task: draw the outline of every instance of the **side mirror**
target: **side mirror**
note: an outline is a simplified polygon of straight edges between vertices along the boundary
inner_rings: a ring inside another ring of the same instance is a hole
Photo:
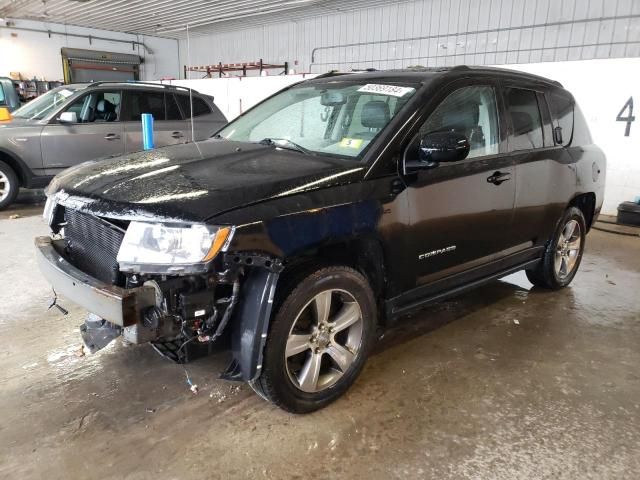
[[[442,163],[454,162],[463,160],[468,156],[470,149],[470,144],[465,135],[451,131],[449,132],[434,132],[427,134],[421,138],[418,153],[419,159],[415,160],[405,159],[404,168],[405,174],[418,170],[426,169],[435,167]]]
[[[63,112],[58,118],[59,122],[64,124],[69,123],[77,123],[78,121],[76,112]]]

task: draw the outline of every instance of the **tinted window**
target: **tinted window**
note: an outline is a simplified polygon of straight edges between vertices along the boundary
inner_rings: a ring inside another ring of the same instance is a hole
[[[553,135],[553,128],[550,111],[544,94],[539,92],[538,91],[537,96],[538,104],[539,106],[543,124],[544,144],[545,147],[551,147],[555,145]]]
[[[156,121],[165,120],[164,97],[164,93],[160,92],[136,91],[127,91],[125,94],[125,104],[124,121],[141,121],[141,113],[150,113]]]
[[[176,101],[173,94],[169,93],[165,94],[166,116],[166,120],[182,120],[183,118],[181,114],[180,110]]]
[[[574,103],[572,99],[569,95],[560,93],[550,93],[550,104],[555,125],[561,127],[562,131],[562,144],[567,146],[570,142],[573,134],[574,114]]]
[[[79,98],[65,109],[66,112],[72,112],[76,114],[78,123],[105,122],[112,122],[119,121],[120,113],[121,93],[118,91],[114,92],[106,91],[95,91]]]
[[[541,118],[535,91],[521,89],[509,88],[506,90],[507,108],[508,114],[510,117],[513,129],[512,135],[509,139],[509,147],[511,151],[538,148],[543,147],[543,135]]]
[[[5,102],[5,97],[3,87],[3,85],[0,81],[0,104],[4,104]]]
[[[211,110],[203,99],[197,96],[193,95],[193,116],[195,117],[203,115],[210,114]],[[189,103],[189,95],[178,95],[178,101],[182,110],[185,116],[185,118],[189,118],[191,114],[191,109]]]
[[[472,86],[456,90],[443,101],[430,116],[420,129],[420,136],[434,132],[453,131],[465,135],[469,141],[471,148],[468,158],[497,154],[499,147],[499,138],[498,121],[495,92],[493,88],[488,86]]]
[[[194,116],[206,115],[211,113],[211,110],[203,99],[198,97],[194,97],[193,102]]]

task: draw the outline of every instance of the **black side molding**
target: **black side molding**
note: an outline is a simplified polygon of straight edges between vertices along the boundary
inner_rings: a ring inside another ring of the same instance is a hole
[[[412,313],[428,305],[465,292],[476,288],[479,286],[515,272],[526,269],[534,268],[542,259],[533,259],[487,276],[469,282],[450,289],[446,290],[406,303],[400,303],[397,298],[387,301],[385,307],[388,320],[394,320],[402,316]]]

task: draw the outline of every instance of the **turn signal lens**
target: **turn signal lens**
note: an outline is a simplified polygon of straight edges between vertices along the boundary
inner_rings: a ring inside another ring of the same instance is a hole
[[[203,260],[205,262],[212,260],[216,256],[226,243],[232,230],[230,227],[223,227],[218,230],[212,243],[211,247],[209,251]]]

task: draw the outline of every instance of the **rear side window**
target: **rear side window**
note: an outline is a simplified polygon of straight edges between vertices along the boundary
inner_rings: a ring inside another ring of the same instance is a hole
[[[192,96],[193,102],[193,116],[195,117],[210,114],[211,110],[203,99],[195,95]],[[189,102],[190,98],[189,95],[178,95],[177,98],[185,118],[190,118],[191,114],[191,108]]]
[[[175,98],[173,94],[168,93],[165,95],[166,117],[167,120],[182,120],[183,118]]]
[[[507,113],[510,117],[513,130],[512,134],[509,138],[509,147],[511,151],[535,149],[544,147],[543,132],[540,112],[535,91],[515,88],[506,88]]]
[[[550,106],[553,118],[554,118],[554,126],[562,128],[562,145],[566,146],[570,143],[573,135],[574,121],[574,101],[569,95],[558,92],[552,92],[550,95]]]
[[[125,91],[125,98],[124,121],[140,121],[142,113],[150,113],[156,121],[165,120],[164,93],[160,92],[136,91]]]
[[[5,96],[3,88],[4,87],[2,83],[0,81],[0,104],[4,104],[5,102]]]

